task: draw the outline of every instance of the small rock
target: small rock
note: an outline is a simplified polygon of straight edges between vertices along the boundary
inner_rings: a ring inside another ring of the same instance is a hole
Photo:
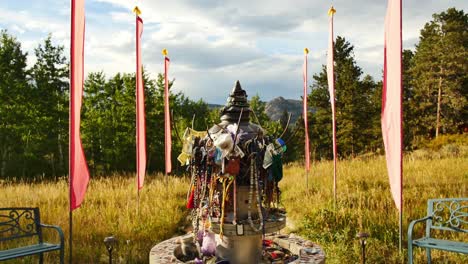
[[[310,241],[306,241],[304,244],[305,247],[312,247],[315,245]]]

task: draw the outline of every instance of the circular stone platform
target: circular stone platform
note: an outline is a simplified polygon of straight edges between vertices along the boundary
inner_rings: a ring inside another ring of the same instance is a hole
[[[233,225],[235,224],[224,223],[223,226],[223,234],[226,236],[235,236],[239,235],[238,232],[238,226],[242,226],[241,230],[243,230],[243,235],[249,236],[262,234],[257,231],[255,231],[249,224]],[[265,222],[265,233],[273,233],[284,228],[286,226],[286,222],[285,218],[284,218],[279,221],[271,222]],[[217,234],[221,233],[220,232],[220,228],[219,223],[212,223],[212,231]],[[258,226],[258,221],[256,221],[255,225]]]
[[[299,258],[291,263],[298,263],[321,264],[325,264],[325,253],[320,246],[308,240],[302,238],[293,234],[285,235],[271,234],[273,235],[267,235],[265,239],[273,241],[282,247],[289,250],[295,255],[299,256]],[[149,260],[150,264],[180,263],[184,263],[176,258],[174,254],[175,249],[180,246],[180,242],[184,236],[179,236],[163,241],[152,248],[149,255]],[[195,262],[186,262],[190,264]]]

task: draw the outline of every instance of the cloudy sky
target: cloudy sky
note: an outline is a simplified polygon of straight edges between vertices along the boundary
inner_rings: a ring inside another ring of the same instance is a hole
[[[328,25],[327,11],[332,3],[337,11],[335,15],[335,35],[342,35],[355,46],[355,55],[358,65],[376,79],[380,79],[383,59],[383,26],[387,0],[338,0],[332,1],[314,0],[142,0],[86,0],[86,20],[85,71],[104,71],[108,77],[118,72],[134,72],[135,50],[135,17],[131,11],[136,4],[141,8],[144,22],[143,45],[143,63],[153,78],[163,70],[162,48],[167,48],[171,59],[170,77],[176,79],[174,90],[181,91],[195,100],[202,99],[211,103],[224,103],[228,92],[238,78],[250,96],[258,93],[264,101],[280,96],[299,99],[302,91],[302,75],[303,47],[309,47],[309,75],[317,73],[326,60]],[[0,0],[0,29],[6,29],[22,42],[24,50],[29,52],[29,64],[34,63],[34,49],[51,32],[55,43],[69,48],[70,12],[70,0]],[[433,13],[440,12],[450,7],[468,10],[468,0],[403,0],[403,30],[404,48],[413,49],[423,25],[430,20]]]

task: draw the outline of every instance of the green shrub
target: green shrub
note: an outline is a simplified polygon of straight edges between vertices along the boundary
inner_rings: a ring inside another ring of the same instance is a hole
[[[443,147],[448,145],[452,145],[452,150],[454,147],[467,146],[468,146],[468,135],[466,134],[455,134],[451,135],[442,135],[432,140],[421,143],[423,147],[428,148],[434,151],[438,151],[442,149]]]

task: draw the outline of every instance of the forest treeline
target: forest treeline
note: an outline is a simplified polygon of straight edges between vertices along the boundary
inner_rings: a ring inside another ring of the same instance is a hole
[[[34,51],[36,61],[28,68],[27,55],[17,38],[4,29],[0,33],[0,178],[13,177],[58,177],[68,174],[68,151],[69,69],[63,46],[54,45],[50,34]],[[433,15],[433,19],[425,24],[414,50],[403,50],[403,70],[404,138],[405,150],[409,151],[420,146],[422,142],[433,139],[443,134],[466,133],[468,116],[468,15],[462,10],[451,8],[443,12]],[[86,77],[82,112],[81,136],[90,170],[93,175],[135,171],[135,73],[119,73],[113,76],[107,76],[102,72],[92,72]],[[364,73],[355,61],[352,43],[339,35],[335,41],[335,55],[337,137],[339,157],[344,158],[365,153],[382,153],[383,146],[381,137],[380,120],[382,82]],[[331,114],[325,64],[322,70],[314,75],[309,96],[309,122],[312,159],[332,158]],[[162,171],[164,167],[163,77],[160,73],[154,79],[144,70],[148,172]],[[196,130],[203,130],[219,121],[219,109],[209,109],[207,102],[191,100],[182,93],[171,92],[170,102],[173,113],[173,164],[178,163],[176,158],[181,147],[179,139],[183,134],[185,128],[193,126]],[[250,98],[250,104],[257,116],[251,121],[258,122],[274,136],[279,136],[287,124],[287,113],[277,122],[271,121],[265,113],[266,103],[257,95]],[[286,161],[303,159],[304,126],[301,118],[291,125],[282,138],[289,139]],[[177,165],[174,172],[181,173],[185,169]],[[178,84],[173,80],[171,87]]]

